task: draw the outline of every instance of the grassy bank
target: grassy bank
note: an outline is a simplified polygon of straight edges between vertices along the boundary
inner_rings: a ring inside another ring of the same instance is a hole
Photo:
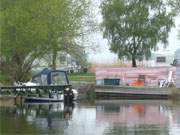
[[[93,73],[72,73],[74,74],[69,74],[68,77],[70,81],[80,81],[91,82],[95,82],[95,74]]]

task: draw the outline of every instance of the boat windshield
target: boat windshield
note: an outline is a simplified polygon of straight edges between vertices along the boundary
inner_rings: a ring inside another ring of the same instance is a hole
[[[67,85],[68,84],[66,76],[66,73],[64,72],[52,72],[51,75],[51,80],[52,78],[51,82],[52,80],[51,84],[56,85]]]
[[[39,75],[33,78],[32,81],[34,83],[35,83],[39,85],[48,85],[47,79],[47,75],[45,74],[41,74],[43,75]]]

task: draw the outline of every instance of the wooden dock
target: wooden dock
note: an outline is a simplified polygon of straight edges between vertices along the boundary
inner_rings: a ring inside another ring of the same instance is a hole
[[[33,86],[0,86],[0,101],[7,101],[6,99],[13,101],[14,101],[15,104],[21,104],[27,101],[28,102],[56,102],[63,101],[68,103],[72,102],[70,100],[70,91],[67,91],[64,89],[69,88],[70,90],[71,86],[71,85],[67,84],[69,85],[51,85]],[[53,99],[52,94],[54,94],[54,93],[58,94],[62,94],[64,95],[64,99]]]
[[[161,88],[143,87],[130,87],[112,86],[96,86],[95,90],[96,96],[99,99],[167,99],[171,96],[173,88]]]

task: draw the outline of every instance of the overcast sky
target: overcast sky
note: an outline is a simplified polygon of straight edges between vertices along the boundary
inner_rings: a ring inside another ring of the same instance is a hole
[[[117,55],[109,51],[108,41],[105,39],[103,39],[103,37],[102,32],[97,32],[90,35],[89,35],[95,44],[96,48],[96,51],[89,51],[88,56],[88,60],[89,62],[98,63],[106,64],[107,63],[115,63],[113,62],[117,61]],[[180,29],[180,16],[175,19],[175,27],[172,28],[170,33],[169,34],[169,39],[168,37],[169,44],[166,50],[170,50],[174,52],[177,48],[180,48],[180,39],[177,38],[178,33],[178,29]],[[100,0],[93,0],[92,9],[93,10],[95,15],[95,19],[96,19],[99,24],[102,20],[101,14],[99,8],[98,8],[100,4]],[[162,48],[161,49],[162,51]]]

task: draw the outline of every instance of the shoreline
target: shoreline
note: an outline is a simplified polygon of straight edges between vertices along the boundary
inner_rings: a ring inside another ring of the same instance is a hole
[[[104,92],[105,91],[114,91],[112,92],[123,91],[121,90],[125,91],[129,89],[134,92],[134,91],[139,92],[150,91],[157,92],[158,90],[162,90],[160,93],[162,92],[164,95],[165,91],[168,91],[168,98],[164,100],[180,100],[180,89],[174,88],[175,87],[169,88],[157,88],[139,87],[130,87],[112,86],[97,86],[93,83],[85,83],[77,82],[73,84],[73,88],[74,86],[78,91],[78,102],[86,101],[90,101],[91,102],[99,99],[98,96],[97,92],[100,91]],[[15,96],[4,96],[0,95],[0,106],[14,106],[15,104]],[[111,95],[107,95],[109,96],[108,100],[113,100],[113,98],[111,98]],[[117,98],[117,100],[121,100],[121,98]],[[127,98],[127,100],[131,100],[131,98]],[[153,98],[153,100],[157,100],[159,99]],[[143,96],[142,94],[141,96]],[[152,94],[151,96],[153,96]],[[123,100],[125,100],[124,98]]]

